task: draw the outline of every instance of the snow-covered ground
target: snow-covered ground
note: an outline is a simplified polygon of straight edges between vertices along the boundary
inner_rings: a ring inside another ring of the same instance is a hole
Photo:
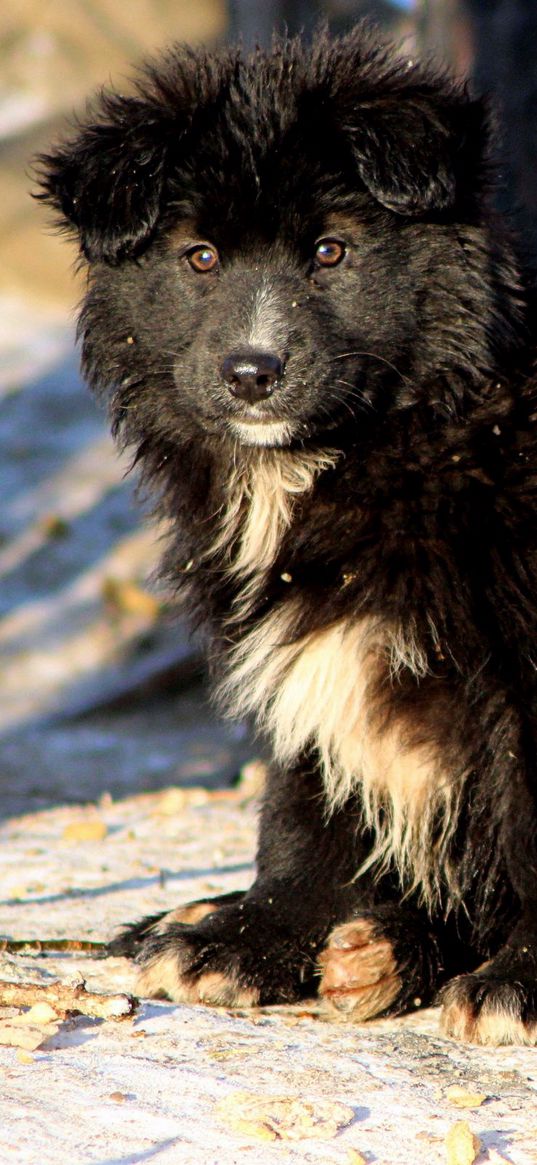
[[[340,1165],[373,1161],[381,1165],[469,1165],[476,1156],[449,1157],[445,1137],[462,1120],[465,1146],[473,1133],[483,1147],[476,1161],[528,1165],[537,1161],[536,1053],[532,1050],[467,1048],[439,1036],[435,1010],[407,1019],[354,1026],[328,1018],[314,1002],[297,1007],[236,1011],[144,1002],[134,1018],[116,1022],[77,1017],[63,1022],[33,1051],[0,1046],[0,1161],[25,1165],[129,1165],[154,1160],[161,1165],[236,1165],[243,1162],[267,1165],[307,1162]],[[123,921],[194,898],[244,887],[252,877],[255,807],[240,788],[233,792],[176,791],[102,800],[94,807],[60,807],[11,818],[2,829],[1,865],[4,898],[0,907],[0,930],[15,937],[107,938]],[[79,956],[2,956],[0,977],[46,983],[59,976],[66,982],[82,975],[90,989],[115,991],[135,989],[133,970],[125,959],[95,961]],[[81,840],[88,822],[94,826],[95,840]]]

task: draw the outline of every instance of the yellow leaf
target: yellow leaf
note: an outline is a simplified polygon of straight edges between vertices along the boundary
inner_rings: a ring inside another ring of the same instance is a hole
[[[118,612],[135,616],[140,616],[149,620],[155,620],[159,615],[161,608],[159,601],[136,584],[132,582],[117,579],[109,578],[103,582],[103,595],[107,603]]]
[[[449,1102],[455,1106],[461,1108],[472,1108],[479,1107],[484,1101],[488,1099],[486,1094],[474,1092],[458,1085],[453,1085],[446,1091],[446,1097]]]
[[[354,1118],[354,1111],[346,1105],[323,1100],[307,1101],[299,1097],[263,1096],[246,1092],[235,1092],[216,1104],[216,1111],[221,1119],[236,1132],[252,1136],[265,1141],[314,1139],[329,1139],[335,1137],[341,1128],[346,1127]]]
[[[23,1064],[31,1064],[35,1062],[34,1057],[30,1053],[20,1048],[17,1049],[16,1057],[18,1061]]]
[[[81,820],[77,822],[73,822],[65,827],[62,834],[63,840],[71,842],[85,842],[98,841],[102,840],[106,837],[108,830],[106,823],[101,819],[97,817],[93,817],[86,820]]]
[[[353,1148],[347,1149],[347,1155],[348,1165],[367,1165],[366,1158],[357,1150]]]
[[[35,1004],[26,1012],[24,1016],[20,1017],[22,1020],[26,1020],[32,1023],[43,1024],[47,1024],[58,1021],[58,1014],[48,1002],[43,1001]]]
[[[467,1121],[457,1121],[450,1127],[445,1140],[447,1155],[447,1165],[474,1165],[481,1148],[481,1144],[479,1140],[472,1132]]]

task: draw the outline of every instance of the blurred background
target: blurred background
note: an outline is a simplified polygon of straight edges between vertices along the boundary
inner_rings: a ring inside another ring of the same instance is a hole
[[[537,2],[530,0],[131,0],[127,6],[105,0],[21,0],[0,10],[0,578],[0,799],[5,813],[67,800],[76,801],[175,784],[228,783],[255,750],[244,726],[221,726],[207,703],[200,655],[180,623],[171,621],[165,598],[148,579],[158,555],[158,531],[141,520],[122,464],[112,450],[105,423],[80,384],[74,341],[74,309],[82,290],[72,248],[52,232],[41,207],[31,200],[30,159],[57,135],[67,115],[83,109],[86,96],[101,83],[126,84],[132,63],[173,39],[213,45],[241,37],[245,45],[268,44],[274,28],[311,37],[320,18],[338,33],[365,17],[376,22],[404,53],[431,55],[494,99],[502,129],[502,203],[512,208],[532,255],[537,245]]]

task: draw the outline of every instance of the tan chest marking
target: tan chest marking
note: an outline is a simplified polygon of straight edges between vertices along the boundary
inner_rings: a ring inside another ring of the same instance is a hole
[[[361,791],[366,820],[378,839],[367,865],[377,864],[383,870],[395,864],[407,886],[421,886],[425,897],[435,897],[435,871],[445,854],[456,818],[452,812],[460,783],[444,770],[432,743],[417,739],[409,724],[392,714],[391,695],[401,669],[410,670],[417,681],[427,674],[427,661],[411,630],[405,631],[380,619],[363,618],[354,622],[341,622],[291,643],[298,601],[291,599],[248,634],[235,651],[228,674],[219,692],[224,706],[235,715],[253,715],[272,739],[276,758],[283,764],[292,762],[307,748],[317,748],[330,809],[343,804],[352,794]]]

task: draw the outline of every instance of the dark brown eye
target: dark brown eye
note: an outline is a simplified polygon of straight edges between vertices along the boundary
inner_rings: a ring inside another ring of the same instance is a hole
[[[318,241],[316,245],[315,256],[316,263],[320,266],[327,267],[335,267],[342,261],[346,253],[346,246],[342,241],[334,238],[325,238]]]
[[[219,257],[217,249],[207,244],[202,244],[191,248],[190,250],[186,252],[186,257],[193,270],[199,273],[205,273],[213,271],[219,265]]]

